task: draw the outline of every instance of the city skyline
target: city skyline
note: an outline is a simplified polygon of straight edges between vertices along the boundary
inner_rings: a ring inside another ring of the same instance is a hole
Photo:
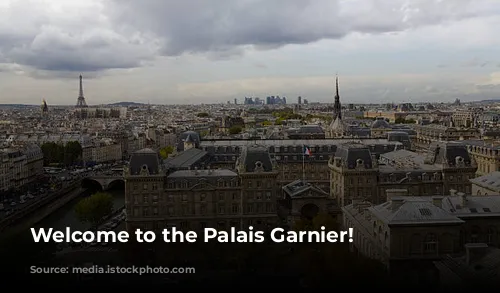
[[[339,74],[342,103],[388,103],[436,101],[451,102],[457,98],[466,101],[500,98],[500,59],[494,50],[500,43],[493,28],[500,23],[500,3],[486,0],[422,1],[363,1],[363,10],[358,1],[275,1],[271,3],[260,1],[150,1],[146,2],[109,0],[69,1],[17,1],[0,2],[0,46],[0,103],[40,104],[44,98],[48,104],[75,105],[78,97],[78,75],[83,74],[86,102],[90,105],[128,101],[157,104],[221,103],[236,98],[241,103],[245,97],[276,95],[285,96],[294,103],[299,95],[311,102],[333,102],[335,87],[335,73]]]

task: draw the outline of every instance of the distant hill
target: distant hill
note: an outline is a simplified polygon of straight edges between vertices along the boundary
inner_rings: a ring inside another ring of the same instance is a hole
[[[131,106],[136,106],[145,105],[144,103],[130,102],[119,102],[110,104],[107,105],[118,106],[128,107]]]

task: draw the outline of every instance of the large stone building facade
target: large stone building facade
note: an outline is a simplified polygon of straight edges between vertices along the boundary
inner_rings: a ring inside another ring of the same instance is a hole
[[[418,263],[412,261],[437,260],[449,255],[460,255],[464,252],[466,243],[483,243],[492,247],[500,247],[500,197],[496,196],[472,197],[459,192],[448,196],[438,196],[418,197],[404,196],[400,193],[389,191],[396,196],[388,197],[387,202],[377,205],[362,201],[355,201],[343,208],[343,222],[346,227],[354,228],[354,240],[352,248],[362,254],[371,258],[376,259],[393,268],[408,268]]]
[[[129,166],[124,172],[126,184],[125,189],[127,220],[127,229],[132,230],[139,228],[144,229],[162,229],[166,227],[174,227],[185,230],[197,230],[209,227],[225,230],[230,227],[245,228],[252,226],[262,228],[278,225],[280,221],[277,214],[277,206],[278,200],[281,196],[280,186],[276,183],[278,174],[275,161],[271,157],[266,148],[254,146],[244,149],[238,159],[233,170],[225,169],[209,169],[179,170],[171,172],[163,167],[156,152],[147,149],[134,153],[131,158]]]
[[[381,154],[405,148],[404,144],[398,141],[389,141],[385,139],[301,139],[299,140],[205,140],[200,142],[199,148],[207,153],[210,157],[210,162],[205,165],[209,165],[213,168],[233,169],[243,149],[249,146],[256,145],[260,145],[267,148],[272,159],[276,161],[276,171],[278,172],[277,183],[281,188],[297,179],[301,178],[325,191],[329,192],[330,188],[330,182],[328,162],[330,158],[341,144],[356,141],[366,146],[370,151],[374,155],[378,158]],[[312,154],[305,155],[304,150],[306,145]]]
[[[453,142],[447,143],[433,143],[426,156],[405,150],[399,150],[382,154],[377,158],[366,145],[355,143],[347,143],[340,146],[329,162],[330,174],[330,193],[337,201],[340,207],[351,204],[353,200],[364,200],[377,204],[385,201],[388,189],[401,188],[408,189],[409,195],[416,196],[446,195],[452,189],[470,194],[471,186],[469,179],[474,178],[477,167],[469,155],[465,145]]]

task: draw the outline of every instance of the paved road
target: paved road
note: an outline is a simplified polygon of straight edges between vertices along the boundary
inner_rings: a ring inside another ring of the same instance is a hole
[[[0,220],[15,212],[20,210],[47,196],[64,188],[80,179],[105,173],[110,171],[114,167],[109,167],[96,170],[87,170],[80,173],[76,173],[66,170],[56,174],[46,175],[51,177],[40,180],[37,187],[33,187],[29,193],[19,194],[13,194],[0,199],[0,203],[3,204],[3,210],[0,204]],[[24,196],[24,201],[20,198]]]

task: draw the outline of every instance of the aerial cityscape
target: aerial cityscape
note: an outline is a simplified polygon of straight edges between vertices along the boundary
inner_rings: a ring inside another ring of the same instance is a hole
[[[494,48],[500,45],[493,28],[500,23],[500,3],[481,1],[370,1],[366,9],[359,8],[360,1],[224,1],[90,1],[82,3],[18,0],[2,4],[0,28],[0,253],[3,273],[29,273],[29,267],[158,266],[183,268],[185,274],[150,275],[72,274],[63,277],[71,282],[103,280],[167,286],[257,286],[265,283],[274,288],[306,289],[331,287],[332,275],[353,287],[428,290],[489,289],[500,282],[500,60]],[[341,243],[183,244],[159,243],[34,243],[28,228],[85,231],[123,231],[176,229],[187,232],[213,228],[219,231],[270,231],[276,227],[287,231],[352,230],[352,242]],[[62,275],[48,275],[36,280],[56,282]],[[31,20],[21,25],[23,12]]]

